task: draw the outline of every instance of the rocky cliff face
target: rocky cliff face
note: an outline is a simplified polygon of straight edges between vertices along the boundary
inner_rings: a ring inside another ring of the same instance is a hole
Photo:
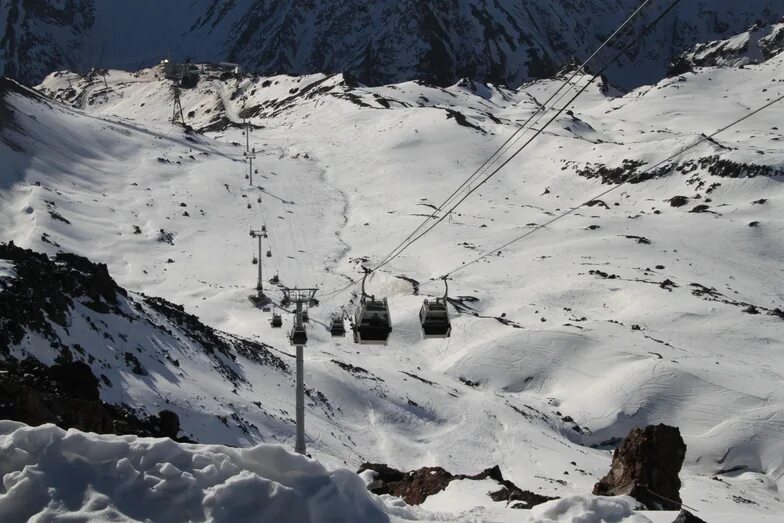
[[[44,75],[58,68],[85,70],[94,66],[128,68],[155,63],[166,55],[176,59],[232,60],[265,74],[283,73],[348,72],[370,85],[420,79],[441,85],[452,84],[463,77],[515,86],[531,78],[547,76],[572,57],[585,58],[640,2],[636,0],[535,0],[524,2],[493,0],[375,0],[308,0],[295,3],[266,0],[224,2],[219,0],[110,2],[91,0],[49,1],[43,0],[4,0],[0,6],[0,72],[28,83],[40,81]],[[681,3],[643,42],[629,50],[627,58],[609,71],[614,84],[630,87],[662,78],[671,59],[697,43],[725,38],[751,27],[756,21],[775,22],[784,12],[778,0],[750,0],[742,3],[729,0],[695,0]],[[633,29],[637,33],[667,7],[669,2],[651,2]]]
[[[633,429],[614,452],[611,469],[594,487],[593,494],[609,496],[618,495],[628,495],[638,500],[650,510],[679,510],[681,506],[679,473],[686,453],[686,447],[678,428],[660,424]]]
[[[101,433],[121,433],[189,439],[181,434],[178,414],[166,409],[151,413],[144,404],[126,405],[131,398],[125,388],[131,376],[153,383],[158,374],[182,378],[183,368],[201,360],[231,388],[245,382],[244,369],[237,363],[238,355],[284,376],[289,373],[289,366],[262,344],[227,335],[207,326],[178,306],[160,298],[133,295],[117,285],[104,264],[96,264],[81,256],[60,252],[54,258],[9,244],[0,244],[0,418],[21,421],[30,424],[54,423],[62,427]],[[197,350],[186,355],[179,351],[185,348]]]

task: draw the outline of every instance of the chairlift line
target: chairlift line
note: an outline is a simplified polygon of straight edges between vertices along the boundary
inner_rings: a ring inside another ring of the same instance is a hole
[[[584,70],[587,64],[593,60],[609,43],[617,35],[637,16],[651,0],[645,0],[578,68],[577,68],[545,102],[532,113],[523,125],[517,128],[513,134],[443,202],[437,207],[436,211],[429,216],[407,237],[384,258],[379,263],[373,270],[377,269],[386,264],[388,258],[393,258],[397,256],[395,252],[414,236],[447,205],[458,194],[475,179],[486,171],[501,155],[507,151],[529,130],[550,110],[557,106],[567,93],[574,89],[573,81],[581,72],[585,75]],[[553,105],[547,110],[548,104],[568,85],[569,89],[560,95]],[[614,61],[617,57],[603,67],[602,72]],[[532,123],[534,117],[538,118]],[[676,4],[681,0],[676,0]]]
[[[682,0],[675,0],[672,4],[665,10],[634,40],[630,42],[598,72],[565,104],[530,138],[508,158],[471,189],[446,212],[423,232],[411,239],[393,255],[375,267],[374,271],[380,269],[402,253],[409,247],[428,233],[440,223],[464,201],[515,158],[521,152],[561,115],[593,82],[614,62],[623,55],[639,40],[643,37],[665,17]]]
[[[478,168],[430,215],[410,234],[372,268],[371,272],[377,271],[399,255],[413,243],[422,237],[446,217],[451,215],[452,211],[480,186],[484,183],[485,179],[448,211],[439,218],[435,216],[460,193],[466,186],[470,184],[504,153],[521,138],[535,117],[539,115],[532,125],[536,124],[548,111],[547,106],[565,87],[569,86],[568,90],[560,95],[550,109],[554,108],[575,86],[572,82],[588,63],[594,59],[628,24],[632,22],[651,1],[645,0],[572,74],[517,130]],[[597,73],[576,96],[563,106],[556,116],[560,115],[586,88],[634,44],[638,41],[681,1],[675,0],[664,12],[635,39],[626,46]],[[340,288],[321,294],[327,297],[340,295],[357,283],[353,282]],[[412,240],[415,235],[433,219],[437,219],[436,223]],[[533,140],[531,139],[524,144],[513,156],[517,154]],[[496,174],[509,160],[507,160],[489,176]],[[554,118],[538,131],[534,138],[544,130]]]
[[[510,136],[502,146],[440,205],[432,216],[428,216],[407,238],[372,268],[363,267],[364,272],[359,303],[354,313],[352,328],[354,341],[361,344],[386,344],[392,329],[388,303],[386,298],[379,299],[366,293],[365,285],[368,276],[386,265],[439,224],[472,194],[494,176],[509,163],[546,129],[616,61],[628,51],[630,47],[646,36],[657,24],[679,4],[681,0],[675,0],[661,14],[596,73],[560,109],[556,106],[574,87],[571,83],[589,61],[595,57],[651,0],[645,0],[638,8],[571,76],[529,119]],[[444,274],[440,279],[444,281],[445,291],[443,298],[425,299],[419,314],[420,324],[424,338],[448,338],[452,332],[448,308],[448,277],[525,238],[586,206],[589,202],[600,198],[641,176],[659,167],[784,99],[782,95],[727,125],[683,148],[674,154],[641,172],[630,175],[620,182],[550,220],[458,267]],[[534,129],[534,134],[478,183],[473,184],[480,176],[521,138],[530,129]],[[307,321],[298,301],[298,320],[290,335],[291,343],[298,345],[304,345],[300,338],[307,340],[303,321]],[[333,315],[329,329],[332,336],[346,335],[342,316]],[[556,113],[538,130],[527,126],[538,115],[537,122],[552,108]],[[356,284],[354,282],[323,296],[335,296]],[[468,191],[445,212],[445,208],[467,187]],[[548,110],[547,106],[567,86],[571,86]],[[431,220],[436,221],[422,231]]]
[[[676,153],[662,160],[650,167],[638,173],[629,175],[627,178],[578,205],[544,223],[509,241],[454,269],[446,273],[442,277],[448,277],[527,237],[561,219],[572,214],[592,201],[597,200],[614,191],[633,180],[642,176],[669,162],[688,151],[710,140],[740,123],[752,117],[784,99],[783,94],[753,111],[715,131],[709,135],[702,135],[701,139],[690,145],[686,146]]]

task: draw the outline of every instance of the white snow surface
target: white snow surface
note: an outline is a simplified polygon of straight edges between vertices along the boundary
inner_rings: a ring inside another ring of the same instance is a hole
[[[51,522],[68,521],[167,522],[200,521],[235,523],[313,523],[435,521],[523,521],[534,523],[561,521],[607,523],[640,523],[652,521],[634,510],[638,503],[627,497],[574,496],[541,504],[530,511],[488,506],[488,498],[479,497],[485,488],[497,488],[495,481],[457,481],[419,507],[407,507],[394,497],[370,495],[361,477],[343,468],[329,470],[317,462],[278,445],[264,444],[246,448],[235,448],[219,445],[183,444],[164,439],[84,433],[74,429],[64,430],[50,424],[35,427],[0,419],[0,520],[4,522]],[[464,505],[472,510],[460,511]]]
[[[371,523],[389,521],[383,505],[368,492],[362,480],[353,472],[343,469],[329,471],[316,462],[275,445],[262,445],[241,449],[215,445],[197,445],[179,444],[167,439],[138,438],[133,436],[103,436],[71,430],[65,431],[53,425],[32,428],[16,422],[0,421],[0,473],[4,481],[0,495],[0,520],[4,522],[42,521],[148,521],[165,522],[204,521],[234,523],[249,522],[289,522],[293,523],[361,521]]]
[[[603,523],[651,523],[650,519],[642,515],[635,514],[634,509],[638,504],[634,499],[626,497],[574,496],[548,502],[531,509],[530,522],[541,523],[570,521],[576,523],[586,523],[590,522]]]
[[[473,296],[476,315],[453,312],[453,334],[450,340],[421,340],[416,318],[422,299],[401,275],[420,281],[422,294],[438,295],[444,291],[430,280],[608,188],[575,172],[596,162],[618,169],[626,159],[654,163],[782,93],[783,56],[741,69],[707,68],[614,98],[593,87],[517,158],[430,234],[369,280],[369,291],[389,297],[394,328],[388,347],[354,345],[349,339],[331,339],[321,324],[342,307],[352,310],[357,288],[324,299],[312,312],[306,361],[306,382],[330,403],[307,402],[308,447],[324,464],[354,467],[367,459],[405,469],[437,464],[455,473],[475,473],[495,464],[520,487],[554,496],[584,495],[609,468],[610,454],[603,442],[625,436],[632,427],[661,422],[679,426],[689,449],[682,478],[684,502],[710,517],[764,518],[784,512],[781,490],[784,485],[784,322],[769,312],[784,303],[784,191],[781,106],[775,106],[682,156],[694,167],[626,187],[542,231],[454,275],[450,296]],[[273,257],[263,257],[265,280],[275,272],[286,285],[319,285],[324,293],[358,279],[358,258],[380,259],[498,147],[560,83],[554,80],[532,83],[515,90],[464,82],[444,90],[412,82],[375,88],[347,87],[339,76],[203,79],[195,89],[183,91],[183,108],[194,128],[203,128],[246,111],[251,117],[259,173],[252,188],[244,178],[243,136],[237,126],[193,136],[170,124],[171,92],[153,69],[133,74],[111,70],[106,82],[65,72],[49,76],[39,88],[71,105],[46,104],[13,93],[6,96],[15,125],[0,130],[16,147],[0,141],[0,239],[45,252],[73,251],[105,264],[124,288],[170,299],[217,329],[265,341],[283,356],[291,355],[285,331],[269,328],[269,315],[250,306],[257,268],[250,263],[257,245],[247,231],[266,223]],[[147,381],[114,379],[101,397],[179,413],[184,431],[202,443],[249,445],[271,440],[291,442],[292,384],[240,358],[248,383],[234,388],[215,372],[185,369],[186,378],[172,385],[161,370]],[[724,161],[769,166],[775,175],[729,177],[712,174],[697,162],[716,156]],[[47,347],[32,336],[18,350],[38,354]],[[685,207],[670,207],[668,200],[679,194],[690,198]],[[173,244],[158,241],[160,228],[173,233]],[[449,111],[459,111],[474,128],[460,125]],[[688,212],[700,203],[713,213]],[[52,208],[71,224],[52,218]],[[214,420],[235,412],[240,419]]]

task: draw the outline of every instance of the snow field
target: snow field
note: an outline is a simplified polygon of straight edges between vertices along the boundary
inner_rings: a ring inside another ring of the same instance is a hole
[[[609,466],[609,452],[590,447],[626,434],[631,426],[662,422],[680,426],[689,449],[683,477],[685,502],[712,516],[780,514],[781,459],[783,343],[779,317],[746,313],[735,301],[772,309],[783,303],[781,175],[732,178],[677,173],[626,187],[554,225],[455,275],[450,296],[472,296],[477,315],[455,314],[451,340],[419,340],[416,316],[422,299],[400,275],[419,280],[422,294],[440,295],[440,284],[427,281],[607,188],[596,180],[578,176],[575,170],[597,162],[616,168],[626,159],[658,161],[781,92],[781,58],[742,69],[707,69],[613,98],[593,88],[529,148],[433,232],[368,281],[371,293],[389,295],[394,330],[388,347],[357,347],[347,339],[332,340],[318,323],[311,325],[306,367],[308,386],[324,393],[333,409],[309,402],[307,422],[310,449],[326,464],[353,466],[368,458],[405,469],[437,464],[455,472],[474,473],[495,463],[519,486],[547,494],[585,494]],[[27,136],[16,136],[28,153],[2,152],[13,160],[0,203],[1,238],[48,252],[73,250],[105,263],[123,286],[180,303],[210,325],[270,343],[285,360],[290,353],[284,332],[268,328],[269,315],[252,308],[247,299],[257,278],[249,229],[267,222],[274,257],[263,270],[289,284],[316,283],[328,291],[357,278],[357,258],[376,260],[404,238],[440,202],[559,84],[541,81],[513,91],[486,85],[478,97],[462,86],[440,89],[412,83],[374,88],[346,88],[339,77],[274,77],[268,89],[246,80],[227,115],[259,105],[252,136],[257,149],[262,205],[245,185],[241,131],[234,127],[201,136],[185,135],[165,122],[171,110],[165,84],[144,71],[135,83],[112,71],[108,96],[88,96],[83,113],[16,100]],[[202,441],[246,445],[289,435],[294,396],[250,362],[239,361],[250,382],[232,393],[224,380],[205,374],[166,394],[187,432]],[[685,155],[682,161],[715,155],[738,162],[782,166],[780,112],[772,109]],[[183,103],[193,125],[207,126],[238,87],[230,80],[224,89],[210,81],[184,94]],[[354,288],[311,311],[322,322],[342,306],[350,307]],[[260,429],[246,434],[237,423],[218,424],[213,417],[237,411]],[[133,401],[163,408],[141,385],[122,389]],[[310,97],[290,94],[317,81],[330,90]],[[485,132],[458,124],[445,109],[459,111]],[[52,200],[71,226],[51,218],[44,200]],[[57,93],[65,80],[50,76],[41,87]],[[671,207],[668,200],[678,194],[691,198],[683,208]],[[174,233],[172,245],[157,240],[161,229]],[[687,212],[704,202],[717,214]],[[698,283],[722,295],[699,294]],[[61,247],[40,240],[45,232]],[[364,369],[348,371],[334,361]],[[523,328],[500,323],[501,316]]]

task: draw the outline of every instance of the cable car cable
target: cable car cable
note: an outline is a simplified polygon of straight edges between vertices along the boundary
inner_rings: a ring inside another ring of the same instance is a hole
[[[586,65],[596,57],[602,49],[634,19],[651,0],[645,0],[570,76],[526,121],[522,126],[518,127],[511,136],[445,200],[436,209],[433,214],[429,216],[407,237],[384,258],[378,263],[382,263],[407,241],[416,234],[439,212],[466,186],[474,179],[484,172],[497,158],[521,138],[524,133],[530,129],[529,125],[538,114],[539,116],[531,126],[535,125],[548,111],[547,106],[565,87],[570,86],[568,90],[562,94],[550,108],[551,109],[560,102],[567,93],[571,91],[574,87],[571,83],[580,72],[584,72]]]
[[[712,139],[719,134],[752,117],[784,99],[784,94],[707,136],[703,134],[701,139],[694,143],[683,148],[676,153],[640,172],[629,176],[624,180],[604,191],[548,221],[507,242],[502,245],[488,251],[476,258],[444,274],[443,277],[447,277],[456,273],[521,240],[563,218],[572,214],[592,201],[600,198],[614,191],[633,180],[667,163],[686,152]]]
[[[450,208],[448,212],[441,217],[423,232],[416,236],[385,261],[377,265],[372,271],[376,271],[386,265],[401,254],[409,247],[428,233],[440,223],[464,201],[479,188],[508,164],[534,140],[565,111],[567,107],[573,103],[610,65],[623,55],[635,44],[641,39],[663,19],[682,0],[676,0],[657,17],[638,37],[626,46],[598,72],[560,109],[556,113],[553,117],[530,138],[516,151],[498,167],[473,188],[454,205]]]
[[[435,213],[439,212],[467,185],[480,174],[482,174],[489,165],[499,157],[499,153],[507,146],[517,142],[520,132],[527,130],[526,126],[530,123],[537,114],[542,113],[534,124],[538,122],[547,112],[546,107],[567,85],[571,87],[561,95],[551,109],[569,92],[574,88],[571,83],[590,61],[594,59],[602,49],[630,23],[636,17],[651,0],[645,0],[583,63],[561,86],[528,119],[524,124],[520,127],[478,168],[437,208],[434,214],[425,219],[418,227],[373,268],[371,272],[375,272],[401,253],[397,249],[405,249],[409,246],[405,244],[434,217]],[[604,70],[628,50],[634,43],[638,42],[645,33],[681,1],[676,0],[673,4],[656,19],[638,38],[634,40],[609,62],[600,71],[594,78],[602,74]],[[337,296],[358,283],[354,281],[340,288],[322,294],[323,298]],[[448,213],[437,220],[436,225],[450,214]],[[411,242],[418,240],[421,235]],[[575,97],[570,102],[574,101]]]

